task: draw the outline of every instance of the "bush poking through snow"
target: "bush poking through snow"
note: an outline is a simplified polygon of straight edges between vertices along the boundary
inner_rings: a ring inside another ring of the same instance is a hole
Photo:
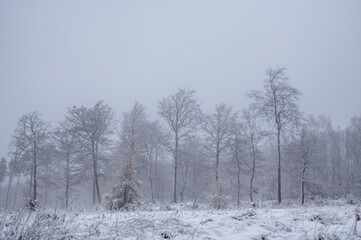
[[[355,221],[353,229],[353,235],[357,235],[357,224],[361,219],[361,209],[359,205],[355,210],[355,215],[356,213],[355,220]]]
[[[166,232],[162,232],[161,235],[162,238],[167,239],[171,239],[171,238],[170,234]]]
[[[25,206],[28,210],[32,211],[36,211],[34,210],[39,206],[39,202],[38,201],[33,199],[29,197],[30,198],[25,198],[24,200],[25,202]]]
[[[230,201],[231,198],[230,197],[226,195],[225,186],[225,184],[221,182],[216,185],[216,188],[212,195],[210,197],[210,203],[213,208],[218,209],[225,209],[228,205]]]
[[[241,221],[248,218],[251,218],[256,215],[256,212],[252,209],[248,210],[246,213],[236,216],[231,217],[236,220]]]

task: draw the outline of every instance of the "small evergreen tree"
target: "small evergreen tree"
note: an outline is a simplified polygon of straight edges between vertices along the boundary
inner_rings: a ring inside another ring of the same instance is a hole
[[[141,196],[138,192],[141,182],[134,177],[136,172],[133,165],[133,158],[131,154],[126,154],[124,161],[120,169],[116,174],[116,181],[110,192],[106,196],[106,208],[112,211],[115,210],[125,210],[127,211],[135,209],[140,203]]]
[[[230,197],[226,195],[226,185],[223,181],[219,181],[216,185],[214,190],[213,192],[210,196],[210,206],[218,210],[218,209],[222,209],[226,208],[230,201]]]

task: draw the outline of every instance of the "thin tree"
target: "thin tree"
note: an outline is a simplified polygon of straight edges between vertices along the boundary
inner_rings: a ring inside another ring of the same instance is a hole
[[[31,200],[36,202],[37,198],[38,176],[38,167],[40,163],[38,162],[39,158],[40,151],[45,147],[49,138],[49,133],[48,129],[50,124],[40,118],[40,113],[36,112],[32,112],[24,115],[20,118],[13,137],[20,150],[31,159],[31,179],[30,183],[31,195]]]
[[[136,101],[131,111],[123,114],[123,119],[121,124],[121,128],[119,134],[120,142],[128,149],[126,149],[131,155],[132,160],[140,150],[142,141],[144,137],[144,130],[145,126],[148,121],[148,118],[145,111],[145,107]]]
[[[101,203],[101,196],[99,182],[99,175],[100,165],[99,158],[101,154],[101,150],[106,150],[109,145],[111,137],[114,131],[115,126],[114,119],[114,113],[111,107],[105,104],[100,99],[91,109],[83,106],[79,107],[73,106],[74,107],[69,109],[65,118],[66,123],[69,129],[72,129],[85,148],[90,152],[92,160],[91,159],[91,164],[93,171],[93,204]]]
[[[244,162],[245,143],[243,133],[243,129],[244,127],[242,123],[237,119],[234,123],[232,129],[232,134],[230,138],[229,145],[231,154],[234,161],[236,162],[237,166],[237,205],[240,205],[240,190],[241,186],[240,177],[242,170],[243,170],[242,165]]]
[[[348,183],[346,186],[349,194],[350,190],[354,195],[361,196],[361,171],[358,170],[361,169],[361,115],[352,117],[345,131],[346,139],[345,138],[346,157],[345,157],[348,164],[347,168],[348,170]]]
[[[309,166],[311,164],[310,162],[313,156],[314,149],[316,145],[317,138],[315,134],[308,130],[306,126],[305,126],[301,128],[300,145],[300,153],[302,161],[302,165],[301,184],[301,204],[303,205],[305,201],[305,188],[306,180],[305,178],[306,174],[306,170]]]
[[[2,157],[0,161],[0,193],[1,193],[0,195],[3,196],[3,194],[1,192],[1,187],[3,186],[1,186],[5,179],[5,177],[7,174],[7,164],[6,159]],[[0,200],[1,202],[1,198]]]
[[[236,114],[232,112],[232,107],[221,104],[215,107],[215,112],[211,114],[207,114],[204,119],[203,128],[205,135],[205,148],[208,153],[211,157],[215,159],[215,177],[216,195],[219,200],[223,197],[221,196],[222,192],[219,173],[219,167],[221,158],[225,151],[229,146],[229,141],[232,136],[232,128],[234,124],[236,118]],[[216,200],[216,208],[220,208],[220,201]]]
[[[293,123],[297,123],[300,113],[296,102],[300,94],[298,90],[288,84],[288,78],[285,73],[285,68],[281,68],[271,69],[271,68],[266,71],[267,78],[264,80],[263,91],[253,90],[248,95],[253,101],[253,107],[259,111],[257,112],[267,120],[273,122],[273,126],[277,140],[277,181],[278,191],[277,197],[278,203],[282,203],[281,190],[281,136],[287,132],[289,126]]]
[[[198,160],[200,156],[199,146],[198,142],[200,142],[200,139],[196,136],[190,136],[185,139],[181,146],[179,160],[180,160],[180,164],[184,166],[184,169],[181,175],[182,176],[182,180],[181,184],[180,193],[181,202],[183,202],[189,179],[189,177],[192,167],[193,169],[196,167],[195,164]]]
[[[150,188],[152,203],[155,203],[156,198],[155,197],[155,181],[154,181],[157,177],[158,172],[157,171],[157,165],[161,154],[163,149],[162,147],[162,143],[165,136],[161,127],[158,121],[155,121],[147,123],[144,129],[144,137],[142,143],[142,149],[146,156],[145,170],[150,184]]]
[[[56,128],[53,134],[53,138],[57,148],[57,154],[60,159],[60,162],[63,169],[62,173],[64,173],[60,177],[61,181],[65,181],[65,207],[68,208],[69,206],[69,199],[71,186],[79,183],[85,168],[83,163],[79,160],[79,154],[81,150],[75,134],[71,129],[67,129],[66,122],[61,122],[58,128]]]
[[[11,140],[9,155],[11,158],[10,162],[8,164],[9,174],[7,191],[6,195],[5,208],[9,207],[8,206],[10,195],[10,188],[12,185],[13,178],[18,174],[18,178],[13,203],[14,207],[15,205],[20,179],[21,173],[25,172],[26,168],[23,160],[22,159],[24,156],[24,151],[22,151],[19,145],[20,143],[18,138],[13,137],[12,142]]]
[[[165,98],[159,102],[159,109],[158,114],[164,119],[168,126],[173,139],[174,139],[171,144],[168,148],[173,157],[174,170],[173,181],[173,202],[177,203],[177,181],[179,149],[180,144],[182,140],[196,130],[200,123],[201,117],[201,113],[200,106],[197,99],[194,97],[195,91],[188,89],[178,89],[177,93],[176,93]]]
[[[251,202],[254,202],[253,195],[255,191],[254,186],[254,181],[256,169],[256,165],[259,155],[258,145],[261,141],[265,135],[261,129],[257,117],[256,112],[251,107],[245,108],[242,112],[241,119],[243,123],[243,138],[247,147],[250,158],[251,159],[250,174],[251,175],[250,182],[249,194]]]
[[[308,183],[306,180],[306,173],[317,157],[316,155],[319,150],[318,147],[317,127],[314,126],[314,119],[311,117],[309,117],[308,120],[301,125],[293,136],[287,147],[288,153],[295,161],[300,166],[301,172],[301,204],[303,205],[305,201],[305,188]]]

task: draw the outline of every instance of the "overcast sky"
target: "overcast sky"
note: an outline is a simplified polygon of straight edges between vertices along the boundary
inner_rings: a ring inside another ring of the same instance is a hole
[[[190,87],[196,91],[204,111],[209,112],[219,103],[232,104],[237,111],[248,104],[246,92],[261,88],[267,67],[286,67],[291,84],[301,91],[300,107],[303,112],[317,115],[322,113],[332,117],[334,125],[344,127],[352,116],[361,112],[361,1],[313,1],[254,1],[149,1],[20,1],[2,0],[0,5],[0,156],[6,157],[11,136],[21,115],[34,110],[39,111],[54,127],[72,105],[91,106],[101,98],[114,109],[120,118],[122,112],[129,111],[135,100],[145,105],[149,114],[156,118],[157,101],[175,92],[178,87]]]

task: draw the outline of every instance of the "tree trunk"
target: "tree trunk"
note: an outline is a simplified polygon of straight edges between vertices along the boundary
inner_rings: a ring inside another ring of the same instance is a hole
[[[150,183],[151,187],[152,203],[154,204],[158,199],[158,195],[159,185],[157,175],[158,177],[158,147],[159,146],[155,145],[155,157],[153,162],[151,158],[150,159],[149,178]]]
[[[219,180],[219,158],[220,156],[219,151],[219,147],[217,144],[216,157],[216,164],[215,168],[216,180],[216,186],[218,186]]]
[[[47,204],[48,198],[48,185],[49,184],[45,183],[45,193],[43,198],[44,200],[44,206],[48,205]],[[48,176],[48,170],[46,170],[45,175],[46,176]]]
[[[253,160],[252,169],[252,173],[250,183],[250,199],[252,203],[253,201],[253,182],[255,174],[256,163],[256,159],[255,148],[253,142],[252,143],[252,156]]]
[[[95,183],[95,175],[93,172],[93,186],[92,190],[94,191],[92,191],[93,205],[97,204],[96,203],[96,198]]]
[[[34,144],[33,155],[33,169],[34,167],[33,173],[34,177],[33,178],[33,200],[36,200],[37,196],[37,160],[36,149],[37,151],[36,147],[37,147],[35,142],[32,144]]]
[[[7,209],[9,196],[10,194],[10,187],[12,183],[13,177],[13,172],[12,170],[10,177],[9,175],[9,179],[7,191],[5,203],[5,209]]]
[[[304,205],[305,194],[304,191],[305,179],[304,179],[306,167],[304,164],[302,172],[301,188],[301,195],[302,193],[301,198],[301,204]]]
[[[221,187],[219,181],[219,161],[220,155],[219,146],[217,145],[216,162],[216,169],[215,167],[216,175],[216,192],[218,200],[216,201],[218,201],[217,206],[218,204],[217,209],[221,208],[220,207],[220,204],[219,199],[221,195]]]
[[[31,167],[30,180],[29,195],[28,195],[30,199],[31,197],[33,186],[33,169],[35,168]]]
[[[277,136],[277,140],[278,160],[278,203],[279,205],[282,201],[281,194],[281,151],[280,146],[281,148],[280,139],[280,128],[278,128]]]
[[[98,201],[99,204],[101,204],[101,198],[100,193],[99,182],[97,168],[94,169],[95,173],[94,171],[95,179],[95,188]]]
[[[17,201],[17,197],[19,185],[21,174],[19,173],[16,186],[15,193],[13,201],[13,209],[15,209],[15,206]]]
[[[97,153],[98,148],[97,144],[94,139],[92,142],[92,146],[93,164],[93,172],[94,176],[93,197],[93,206],[96,202],[96,197],[97,199],[99,204],[101,203],[101,199],[99,186],[97,166]]]
[[[154,205],[155,201],[154,193],[153,186],[153,182],[151,177],[149,174],[149,181],[150,183],[151,195],[152,202]]]
[[[148,172],[148,177],[150,185],[151,195],[152,202],[154,205],[155,201],[154,192],[153,186],[152,171],[153,166],[152,165],[152,160],[150,155],[148,155],[148,156],[150,160],[150,164]]]
[[[65,203],[66,209],[68,209],[68,205],[69,193],[69,157],[67,157],[66,168],[66,187],[65,196],[66,200],[65,198]]]
[[[175,159],[174,166],[174,171],[173,188],[173,202],[176,203],[177,203],[176,186],[177,188],[177,173],[178,163],[178,133],[176,133],[175,138],[175,150],[174,161]]]
[[[98,170],[97,172],[98,168],[97,166],[98,160],[98,141],[96,144],[96,150],[95,155],[96,153],[95,157],[96,155],[96,183],[95,181],[97,193],[98,203],[101,204],[101,197],[99,183],[98,174]]]
[[[237,181],[237,204],[239,207],[240,203],[240,178],[241,168],[240,163],[237,159],[238,164],[238,168]]]
[[[180,193],[181,198],[181,202],[185,201],[184,200],[184,193],[185,191],[187,178],[189,166],[189,162],[187,162],[186,165],[186,169],[183,180],[183,184],[182,189]]]
[[[193,206],[195,206],[196,202],[196,194],[197,174],[196,176],[197,161],[195,165],[193,168],[193,174],[192,183],[193,185],[192,192]]]

